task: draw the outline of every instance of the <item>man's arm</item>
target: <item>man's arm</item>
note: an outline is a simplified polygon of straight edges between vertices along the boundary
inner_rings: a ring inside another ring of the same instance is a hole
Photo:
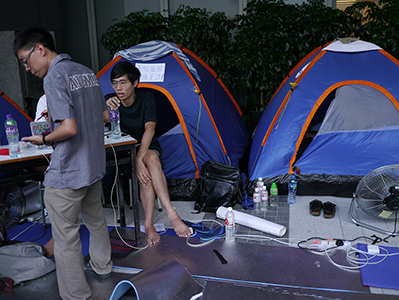
[[[137,158],[142,160],[148,150],[155,132],[156,123],[151,121],[152,122],[149,122],[145,123],[145,130],[143,136],[141,140],[139,152],[137,154]]]
[[[73,119],[65,119],[60,122],[60,126],[48,135],[45,138],[47,142],[59,142],[67,139],[77,134],[77,125],[75,120]],[[37,145],[43,145],[43,141],[42,136],[29,136],[31,137],[26,137],[22,138],[22,141],[30,141],[32,144]]]

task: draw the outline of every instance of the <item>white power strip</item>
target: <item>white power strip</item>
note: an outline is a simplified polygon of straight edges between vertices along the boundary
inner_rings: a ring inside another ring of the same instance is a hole
[[[348,241],[336,240],[330,239],[332,240],[321,240],[314,244],[316,245],[318,250],[322,251],[327,250],[333,248],[337,249],[346,250],[350,247],[351,243]]]

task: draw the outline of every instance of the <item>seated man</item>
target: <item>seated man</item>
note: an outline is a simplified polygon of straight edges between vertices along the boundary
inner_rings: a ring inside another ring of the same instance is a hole
[[[35,122],[40,121],[48,121],[47,110],[47,101],[45,93],[44,95],[42,95],[38,101],[36,108],[35,118]],[[46,119],[43,119],[44,118]]]
[[[136,88],[139,82],[140,76],[139,70],[129,62],[125,61],[116,64],[111,72],[111,83],[116,93],[112,94],[106,96],[106,104],[111,109],[115,109],[119,108],[120,118],[121,130],[126,133],[137,139],[140,145],[137,155],[136,163],[137,167],[137,175],[140,186],[140,197],[143,207],[145,215],[145,219],[144,224],[149,245],[152,245],[160,241],[160,236],[156,231],[152,220],[155,203],[155,195],[158,196],[166,211],[172,226],[179,237],[186,237],[191,234],[190,230],[183,222],[171,204],[165,176],[163,172],[161,160],[162,150],[161,146],[154,136],[156,123],[156,101],[154,97],[151,93],[142,91]]]

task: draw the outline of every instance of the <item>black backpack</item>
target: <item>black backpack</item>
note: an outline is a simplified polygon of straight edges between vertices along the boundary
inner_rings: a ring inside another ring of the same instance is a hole
[[[219,206],[232,207],[237,203],[241,203],[243,198],[243,182],[239,168],[233,166],[229,166],[218,162],[207,160],[202,167],[200,177],[200,192],[195,204],[195,209],[199,212],[215,212]]]

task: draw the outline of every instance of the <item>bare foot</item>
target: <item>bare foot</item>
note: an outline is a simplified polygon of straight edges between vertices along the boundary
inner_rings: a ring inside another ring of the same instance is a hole
[[[172,226],[176,234],[180,237],[187,237],[191,235],[192,234],[190,230],[187,225],[183,222],[179,216],[174,217],[176,218],[170,219],[170,221]]]
[[[146,236],[147,241],[149,245],[153,245],[159,242],[161,238],[160,239],[160,235],[156,232],[155,228],[152,224],[149,226],[145,226]]]
[[[48,258],[49,258],[53,256],[54,256],[54,240],[52,237],[44,246],[44,247],[46,251],[46,255],[44,255]]]

